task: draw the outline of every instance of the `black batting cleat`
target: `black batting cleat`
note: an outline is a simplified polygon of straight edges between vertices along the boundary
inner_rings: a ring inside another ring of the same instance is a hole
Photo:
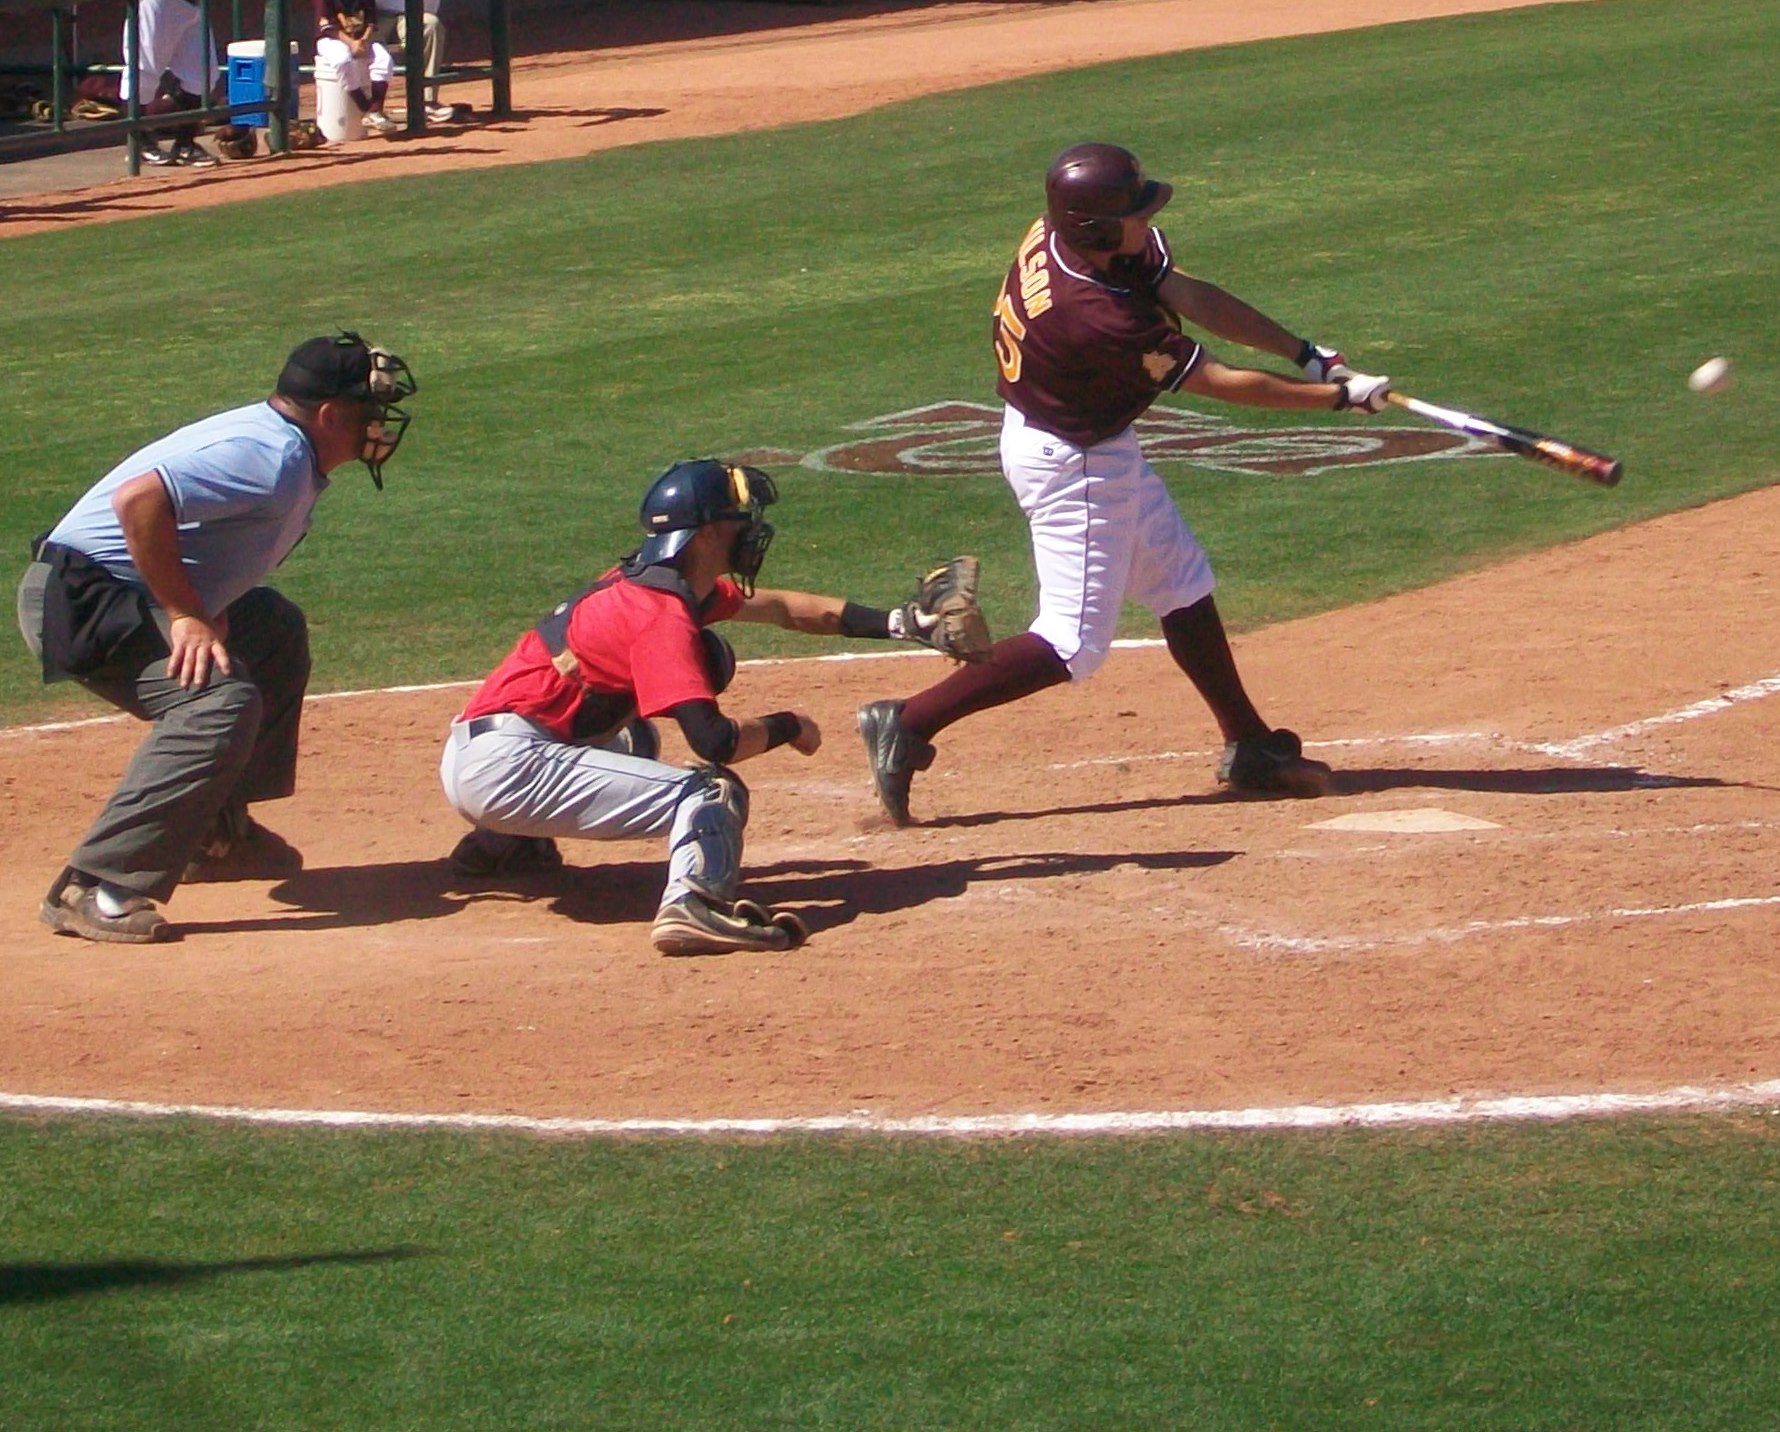
[[[910,825],[909,796],[913,773],[929,769],[936,755],[933,745],[908,733],[902,723],[903,701],[883,700],[864,705],[857,711],[857,726],[865,744],[877,794],[892,823],[899,828]]]
[[[1328,764],[1302,756],[1302,741],[1296,733],[1280,727],[1262,736],[1248,737],[1226,744],[1217,772],[1218,781],[1235,794],[1308,798],[1327,796],[1334,792],[1333,771]]]

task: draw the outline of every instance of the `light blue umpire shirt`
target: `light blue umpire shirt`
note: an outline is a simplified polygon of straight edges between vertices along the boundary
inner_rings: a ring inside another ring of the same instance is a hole
[[[312,445],[300,428],[264,401],[195,422],[129,455],[90,489],[49,534],[49,540],[83,553],[121,579],[146,586],[130,555],[111,498],[120,485],[151,470],[157,472],[172,502],[183,566],[209,617],[215,617],[274,570],[309,531],[314,505],[330,482],[319,470]]]

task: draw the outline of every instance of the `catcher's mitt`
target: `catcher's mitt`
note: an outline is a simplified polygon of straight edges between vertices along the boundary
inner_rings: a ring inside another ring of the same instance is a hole
[[[288,129],[288,147],[292,152],[319,149],[325,147],[327,140],[315,123],[306,119],[291,122]]]
[[[258,151],[257,131],[252,126],[234,125],[225,125],[218,128],[213,135],[215,147],[221,156],[231,159],[251,159]]]
[[[977,598],[980,564],[974,556],[959,556],[931,570],[920,579],[916,593],[896,611],[904,638],[919,641],[957,661],[974,662],[989,659],[992,640]]]

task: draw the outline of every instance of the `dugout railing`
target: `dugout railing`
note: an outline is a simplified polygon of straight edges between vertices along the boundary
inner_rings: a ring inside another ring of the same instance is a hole
[[[127,173],[139,174],[144,138],[193,123],[231,123],[240,115],[264,115],[268,149],[275,154],[290,151],[291,71],[269,57],[288,53],[292,32],[289,0],[264,0],[263,37],[242,35],[242,0],[231,0],[231,39],[264,39],[264,97],[227,103],[215,103],[217,75],[199,107],[161,115],[143,114],[141,86],[134,84],[124,115],[116,119],[81,122],[77,133],[69,128],[66,117],[74,85],[83,74],[138,68],[140,33],[136,20],[140,0],[123,0],[129,44],[119,67],[77,64],[68,54],[69,18],[79,7],[64,0],[0,0],[0,12],[45,12],[50,29],[50,62],[46,65],[5,64],[0,74],[42,76],[48,83],[51,118],[46,131],[0,135],[0,162],[28,151],[35,156],[88,147],[95,136],[124,135]],[[422,0],[405,0],[404,33],[413,42],[404,47],[401,72],[405,83],[404,131],[417,135],[427,128],[425,92],[428,87],[486,80],[491,84],[493,117],[512,117],[509,0],[487,0],[490,63],[478,65],[445,65],[432,79],[424,75],[423,47],[418,42],[424,25]],[[200,3],[202,53],[208,54],[213,39],[209,3]],[[313,65],[298,66],[299,76],[313,74]]]

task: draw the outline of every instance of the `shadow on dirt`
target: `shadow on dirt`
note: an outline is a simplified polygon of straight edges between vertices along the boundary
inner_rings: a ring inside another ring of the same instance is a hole
[[[1714,777],[1675,776],[1651,773],[1635,767],[1608,766],[1583,768],[1560,767],[1496,770],[1445,770],[1380,768],[1339,770],[1335,773],[1336,795],[1350,795],[1416,788],[1530,795],[1610,793],[1679,788],[1726,788],[1741,784]]]
[[[795,910],[813,932],[841,927],[862,915],[891,913],[962,895],[976,884],[998,885],[1017,881],[1048,880],[1102,874],[1123,866],[1155,871],[1209,869],[1237,858],[1237,851],[1215,850],[1179,852],[1114,852],[1095,854],[1064,852],[1000,855],[881,869],[858,861],[798,861],[747,869],[743,893],[766,906]]]
[[[450,916],[473,903],[488,900],[518,901],[547,898],[556,893],[564,877],[560,874],[515,877],[499,883],[467,880],[454,874],[445,858],[431,860],[308,869],[278,882],[269,892],[274,900],[295,908],[292,914],[214,921],[178,920],[186,935],[203,934],[309,931],[365,927]]]
[[[272,898],[295,908],[291,914],[218,921],[178,921],[188,935],[358,928],[451,916],[477,902],[549,901],[552,912],[584,925],[647,924],[655,915],[666,874],[664,859],[574,865],[575,854],[594,862],[598,845],[564,843],[571,864],[554,873],[472,880],[455,875],[445,860],[306,870],[271,887]],[[1011,854],[890,868],[875,867],[861,861],[804,861],[745,867],[742,894],[765,905],[794,909],[814,931],[845,925],[860,915],[905,910],[965,893],[973,884],[1058,879],[1099,874],[1124,866],[1163,872],[1211,868],[1236,858],[1234,850],[1205,851]]]
[[[155,1259],[125,1259],[70,1263],[0,1263],[0,1306],[41,1303],[128,1288],[175,1288],[231,1274],[259,1272],[285,1272],[320,1266],[374,1264],[428,1256],[426,1249],[404,1246],[387,1249],[235,1259],[212,1262],[178,1262]]]

